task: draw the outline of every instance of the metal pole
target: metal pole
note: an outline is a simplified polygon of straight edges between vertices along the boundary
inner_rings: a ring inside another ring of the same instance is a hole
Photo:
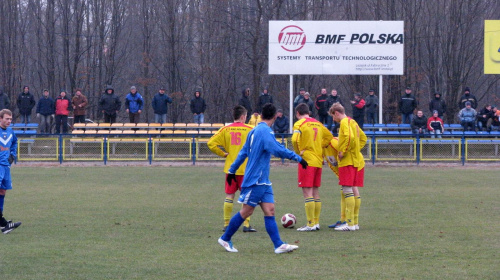
[[[293,109],[294,111],[293,104],[293,75],[290,75],[289,95],[289,133],[292,133],[293,127]]]
[[[379,75],[379,124],[382,124],[383,122],[383,109],[382,111],[383,105],[383,76],[381,75]]]

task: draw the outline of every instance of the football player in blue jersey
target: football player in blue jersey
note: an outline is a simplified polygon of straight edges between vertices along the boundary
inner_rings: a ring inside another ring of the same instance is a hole
[[[287,149],[276,140],[274,133],[271,127],[276,117],[276,107],[269,103],[263,106],[262,113],[262,122],[258,123],[254,129],[249,132],[246,142],[228,171],[227,181],[230,185],[236,178],[235,172],[244,161],[248,158],[238,202],[243,204],[242,209],[232,217],[228,225],[224,234],[218,239],[218,243],[222,246],[229,252],[238,252],[231,242],[232,237],[247,217],[251,216],[256,206],[259,204],[264,213],[265,228],[274,245],[274,252],[277,254],[290,252],[298,248],[298,246],[284,243],[280,237],[275,217],[274,197],[272,188],[272,184],[269,179],[271,155],[296,161],[300,163],[304,169],[307,168],[308,163],[292,151]]]
[[[12,121],[12,112],[7,109],[0,110],[0,226],[2,233],[6,234],[10,232],[21,225],[21,222],[17,222],[7,221],[3,216],[3,209],[5,196],[7,190],[12,189],[12,184],[10,171],[10,167],[16,156],[17,146],[17,138],[11,128],[9,127]]]

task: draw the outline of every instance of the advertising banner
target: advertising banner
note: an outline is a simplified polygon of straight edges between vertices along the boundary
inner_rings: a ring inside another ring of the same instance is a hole
[[[269,74],[294,75],[403,75],[404,57],[404,21],[269,21]]]
[[[484,53],[484,74],[500,74],[500,20],[485,20]]]

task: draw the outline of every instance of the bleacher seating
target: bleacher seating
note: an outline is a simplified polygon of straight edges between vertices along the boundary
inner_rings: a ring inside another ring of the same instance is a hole
[[[90,123],[86,124],[77,124],[74,129],[74,134],[83,134],[81,133],[90,134],[94,133],[97,134],[152,134],[156,135],[163,134],[189,134],[194,135],[203,134],[205,135],[212,134],[217,131],[221,127],[225,125],[221,123],[213,123],[215,124],[207,123],[202,124],[192,123],[166,123],[162,124],[156,123],[114,123],[110,125],[109,123]],[[19,131],[19,133],[24,133],[24,131]]]

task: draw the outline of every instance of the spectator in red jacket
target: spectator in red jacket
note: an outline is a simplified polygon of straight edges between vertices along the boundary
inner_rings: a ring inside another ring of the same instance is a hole
[[[354,98],[356,100],[350,101],[352,105],[353,111],[353,119],[357,122],[359,127],[363,129],[364,120],[365,116],[365,100],[363,99],[362,98],[360,93],[355,93]]]
[[[431,138],[438,138],[442,138],[441,135],[442,134],[444,130],[443,121],[439,116],[439,112],[436,110],[433,111],[433,116],[428,119],[427,124],[427,128],[430,134],[431,134]]]
[[[71,111],[71,102],[67,96],[66,98],[66,92],[62,90],[60,94],[57,98],[55,104],[55,124],[56,126],[55,133],[58,134],[61,132],[61,125],[62,127],[62,133],[65,133],[64,134],[68,132],[68,124],[67,124],[69,112]]]

